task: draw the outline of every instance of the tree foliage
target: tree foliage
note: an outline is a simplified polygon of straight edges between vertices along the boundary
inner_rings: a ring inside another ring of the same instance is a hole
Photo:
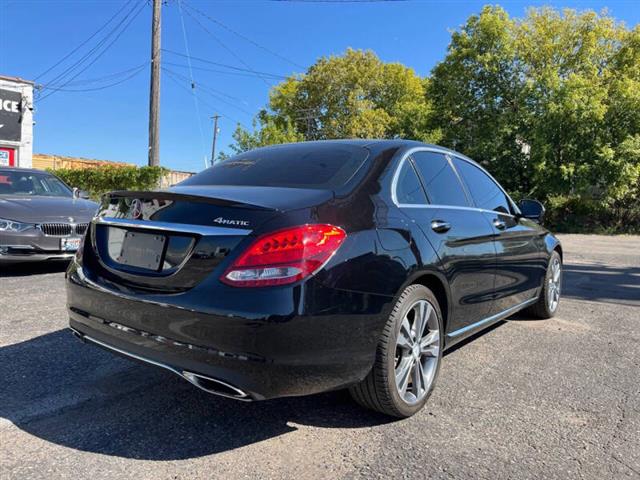
[[[483,162],[510,190],[519,194],[547,198],[554,195],[570,195],[612,202],[637,194],[640,168],[636,151],[640,110],[640,27],[630,31],[605,14],[599,15],[590,11],[579,13],[573,10],[531,9],[523,20],[510,19],[501,7],[485,7],[479,15],[471,17],[461,29],[453,34],[446,58],[433,69],[427,94],[433,102],[433,125],[444,132],[443,143],[456,148]]]
[[[99,199],[103,193],[116,190],[150,190],[158,187],[161,179],[167,170],[162,167],[111,166],[101,166],[96,168],[72,169],[50,169],[49,171],[60,178],[69,185],[87,191],[93,199]]]
[[[439,143],[462,152],[483,163],[514,196],[537,197],[557,205],[597,205],[599,209],[640,208],[640,25],[630,29],[603,12],[531,8],[523,19],[512,18],[500,7],[486,6],[452,34],[446,56],[432,70],[428,78],[421,78],[411,69],[397,63],[384,63],[371,51],[348,50],[341,56],[322,57],[303,75],[292,76],[271,90],[268,106],[257,115],[252,133],[238,127],[233,148],[237,152],[269,144],[314,139],[347,138],[407,138]]]
[[[236,152],[269,144],[296,141],[341,138],[388,138],[399,137],[433,141],[439,139],[427,126],[430,108],[425,92],[426,80],[419,77],[413,70],[398,63],[383,63],[373,52],[348,49],[342,56],[322,57],[302,75],[291,76],[271,90],[268,107],[259,113],[252,133],[239,126],[234,134],[235,143],[231,148]]]

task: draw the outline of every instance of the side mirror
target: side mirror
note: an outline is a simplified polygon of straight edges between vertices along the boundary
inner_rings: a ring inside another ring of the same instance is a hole
[[[545,209],[542,203],[536,200],[530,199],[524,199],[518,202],[518,206],[521,212],[521,216],[525,218],[530,219],[538,223],[542,223],[545,211]]]
[[[83,199],[89,199],[90,197],[89,193],[74,186],[73,191],[73,198],[78,199],[78,198]]]

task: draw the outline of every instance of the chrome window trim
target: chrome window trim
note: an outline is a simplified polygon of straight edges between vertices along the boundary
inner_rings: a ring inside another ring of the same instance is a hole
[[[507,213],[484,209],[474,206],[460,206],[437,204],[406,204],[398,202],[396,193],[399,174],[404,164],[412,154],[423,151],[443,154],[448,157],[454,157],[467,162],[483,171],[498,187],[503,193],[511,204],[514,209],[518,207],[508,194],[489,172],[476,162],[469,158],[459,153],[435,147],[413,147],[405,152],[399,162],[393,175],[391,185],[391,198],[393,203],[399,208],[436,208],[440,209],[444,208],[451,209],[493,213],[508,216],[515,219],[515,215]],[[460,174],[451,161],[451,166],[461,182]],[[462,183],[463,190],[466,190],[466,185]]]
[[[186,233],[204,235],[229,236],[246,235],[250,234],[253,230],[213,226],[185,224],[128,219],[122,219],[110,217],[95,217],[91,222],[97,225],[105,225],[126,228],[137,228],[157,231]]]

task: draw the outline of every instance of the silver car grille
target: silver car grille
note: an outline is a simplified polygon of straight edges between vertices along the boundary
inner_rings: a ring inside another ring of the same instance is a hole
[[[45,235],[50,236],[56,236],[60,237],[69,236],[74,233],[78,235],[82,235],[86,232],[88,225],[87,223],[78,224],[60,223],[45,223],[40,225],[40,228]]]

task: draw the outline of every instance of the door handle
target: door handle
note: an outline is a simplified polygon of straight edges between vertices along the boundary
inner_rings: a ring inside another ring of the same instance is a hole
[[[431,226],[432,230],[438,233],[443,233],[448,231],[451,227],[450,223],[440,220],[434,220],[431,222]]]
[[[494,227],[500,230],[501,230],[505,229],[506,225],[506,223],[498,218],[493,219],[493,223]]]

